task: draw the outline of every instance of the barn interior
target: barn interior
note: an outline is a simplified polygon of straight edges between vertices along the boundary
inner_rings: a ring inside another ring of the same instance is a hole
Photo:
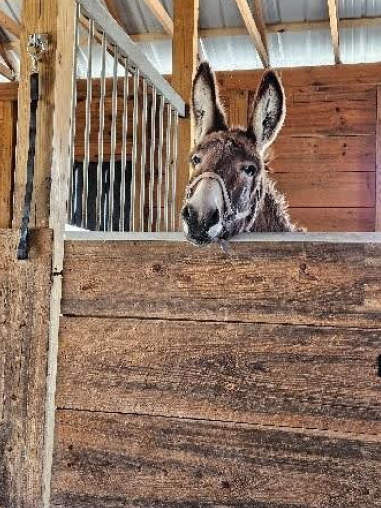
[[[381,0],[24,0],[0,0],[0,508],[238,507],[257,508],[377,508],[381,502]],[[288,105],[285,123],[271,150],[269,175],[288,202],[290,215],[306,233],[239,234],[224,251],[217,245],[199,250],[185,241],[180,215],[190,171],[189,154],[194,144],[194,124],[191,113],[192,81],[200,61],[207,60],[214,69],[229,125],[247,126],[248,114],[265,69],[274,68],[282,80]]]

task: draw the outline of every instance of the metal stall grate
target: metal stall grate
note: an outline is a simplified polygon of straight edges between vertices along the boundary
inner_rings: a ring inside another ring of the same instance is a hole
[[[176,213],[176,190],[179,116],[185,116],[185,105],[182,100],[97,0],[77,0],[76,32],[75,41],[75,71],[73,77],[73,119],[71,153],[72,170],[70,178],[70,193],[68,201],[68,224],[85,230],[96,231],[167,232],[176,231],[178,224]]]

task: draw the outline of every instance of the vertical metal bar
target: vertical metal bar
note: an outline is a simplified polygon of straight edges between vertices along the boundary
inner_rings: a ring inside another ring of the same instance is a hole
[[[98,147],[97,181],[96,211],[96,229],[99,231],[102,227],[102,195],[104,186],[103,179],[104,142],[105,114],[106,77],[106,67],[107,45],[107,37],[105,33],[103,33],[102,42],[101,87],[100,94],[99,117]],[[103,223],[104,230],[106,226],[104,222]]]
[[[114,54],[113,77],[112,104],[112,114],[111,137],[110,173],[109,178],[108,226],[108,231],[113,231],[114,202],[116,155],[117,131],[118,99],[118,74],[119,52],[119,48],[114,45]]]
[[[165,171],[165,189],[164,212],[164,222],[165,232],[169,232],[169,202],[170,180],[171,156],[171,138],[172,116],[172,111],[170,102],[167,106],[167,113],[166,142],[166,148]]]
[[[138,128],[139,100],[139,89],[140,71],[136,68],[134,71],[134,98],[133,121],[133,142],[132,165],[131,192],[130,195],[130,231],[135,232],[136,230],[136,215],[135,211],[136,189],[136,179],[137,157]]]
[[[94,20],[90,19],[89,23],[88,46],[88,58],[87,81],[86,112],[85,136],[84,139],[84,152],[83,175],[82,204],[82,222],[81,224],[83,228],[87,229],[87,220],[88,212],[87,214],[88,188],[88,176],[90,160],[90,146],[91,124],[92,87],[92,70],[94,31]]]
[[[145,186],[146,182],[146,170],[147,148],[147,123],[148,113],[147,108],[148,104],[147,95],[147,83],[146,79],[143,79],[143,99],[142,122],[142,134],[141,173],[140,178],[141,182],[140,191],[140,231],[144,233],[145,225],[145,204],[146,190]]]
[[[174,120],[173,133],[173,154],[172,177],[172,197],[171,220],[171,230],[176,232],[177,228],[176,212],[177,206],[176,199],[177,201],[177,174],[178,152],[178,136],[179,132],[178,129],[179,119],[179,115],[177,111],[173,111]]]
[[[160,96],[159,119],[159,135],[158,158],[158,173],[157,196],[157,211],[156,228],[156,232],[160,232],[161,228],[162,213],[161,209],[162,205],[162,191],[163,169],[163,155],[164,133],[164,110],[165,100],[163,96]]]
[[[151,116],[151,128],[150,151],[150,168],[149,191],[149,207],[148,230],[150,232],[152,232],[153,224],[154,200],[154,193],[155,171],[155,161],[156,139],[156,120],[157,98],[157,92],[155,86],[152,86]]]
[[[77,94],[77,69],[79,45],[79,36],[80,32],[79,27],[79,21],[81,13],[81,9],[80,4],[76,4],[75,21],[75,35],[73,51],[74,51],[73,60],[72,89],[72,119],[71,132],[70,155],[69,192],[67,206],[67,222],[71,225],[73,222],[74,196],[74,174],[75,152],[76,124]]]
[[[124,91],[123,93],[124,103],[123,117],[122,134],[122,143],[121,166],[121,173],[120,196],[120,210],[119,227],[120,231],[125,232],[125,215],[126,193],[126,183],[127,161],[127,153],[128,131],[128,113],[129,79],[129,60],[127,56],[125,59]]]

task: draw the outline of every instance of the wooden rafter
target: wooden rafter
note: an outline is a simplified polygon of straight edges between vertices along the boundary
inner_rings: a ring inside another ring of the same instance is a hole
[[[320,21],[292,22],[265,24],[267,33],[277,33],[296,32],[311,31],[329,29],[330,25],[329,21],[323,20]],[[247,35],[247,31],[246,27],[225,27],[221,28],[216,28],[200,29],[199,34],[202,39],[213,37],[230,37]],[[339,20],[339,26],[342,28],[377,27],[381,26],[381,16],[376,17],[358,18],[343,19]],[[143,34],[130,34],[130,37],[136,42],[151,42],[157,40],[169,40],[172,38],[168,34],[151,32]]]
[[[263,6],[262,0],[254,0],[255,14],[255,18],[257,22],[257,25],[261,35],[262,41],[267,51],[268,51],[268,48],[267,33],[264,15]]]
[[[171,18],[166,11],[162,5],[159,0],[143,0],[152,13],[162,26],[165,32],[172,37],[173,36],[174,28],[173,22]]]
[[[21,52],[20,51],[20,44],[19,40],[14,40],[16,41],[4,42],[3,44],[4,48],[8,51],[14,51],[17,53]]]
[[[269,67],[269,55],[267,50],[263,42],[258,22],[253,15],[249,6],[247,0],[236,0],[237,5],[246,26],[247,30],[253,41],[256,49],[264,67]]]
[[[16,60],[10,51],[9,53],[5,47],[4,43],[0,42],[0,54],[2,57],[5,63],[12,72],[14,76],[18,74],[19,70],[19,66],[17,61]]]
[[[0,64],[0,75],[1,75],[11,81],[15,80],[14,79],[14,74],[11,69],[7,66],[1,63]]]
[[[120,13],[116,5],[114,0],[103,0],[103,1],[110,13],[122,28],[126,30],[126,27],[120,15]]]
[[[20,38],[21,30],[21,25],[6,14],[1,10],[0,11],[0,26],[4,29],[5,29],[18,38]]]
[[[340,55],[339,40],[339,30],[338,13],[338,9],[337,0],[328,0],[329,15],[330,21],[330,26],[332,42],[334,54],[335,62],[337,64],[341,63]]]

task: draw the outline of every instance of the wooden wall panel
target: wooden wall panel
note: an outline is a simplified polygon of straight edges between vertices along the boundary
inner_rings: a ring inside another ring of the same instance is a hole
[[[281,134],[275,145],[273,152],[273,156],[270,167],[273,172],[289,173],[294,172],[300,173],[313,172],[319,174],[323,172],[374,172],[375,164],[375,134],[357,136],[311,137],[299,137],[296,139],[292,136],[286,136]]]
[[[323,232],[321,228],[325,228],[325,231],[338,232],[371,232],[375,231],[375,208],[340,208],[332,207],[330,208],[290,208],[290,215],[297,224],[302,225],[312,232]]]
[[[369,244],[289,243],[233,243],[228,257],[217,246],[206,250],[193,248],[182,242],[84,242],[66,242],[63,313],[78,316],[137,317],[141,318],[186,319],[233,321],[328,325],[378,327],[381,308],[380,273],[381,246]]]
[[[206,421],[84,412],[57,411],[57,445],[51,506],[58,508],[112,508],[133,507],[160,508],[205,508],[213,506],[243,508],[352,508],[377,507],[381,505],[381,471],[380,467],[381,444],[376,436],[353,436],[349,434],[306,430],[300,431]]]
[[[32,232],[30,256],[28,261],[20,262],[16,260],[18,232],[7,230],[0,230],[0,413],[0,506],[6,508],[25,508],[42,506],[44,425],[47,361],[49,338],[49,332],[51,265],[51,235],[49,231]]]
[[[381,350],[381,331],[275,325],[181,321],[131,320],[111,318],[68,318],[61,321],[57,406],[67,409],[144,414],[295,427],[329,429],[339,431],[381,434],[381,382],[377,372],[377,359]]]
[[[375,204],[375,172],[335,172],[337,173],[324,172],[310,173],[280,173],[276,175],[277,188],[286,195],[287,201],[291,207],[322,207],[329,208],[333,207],[356,208],[374,208]]]

